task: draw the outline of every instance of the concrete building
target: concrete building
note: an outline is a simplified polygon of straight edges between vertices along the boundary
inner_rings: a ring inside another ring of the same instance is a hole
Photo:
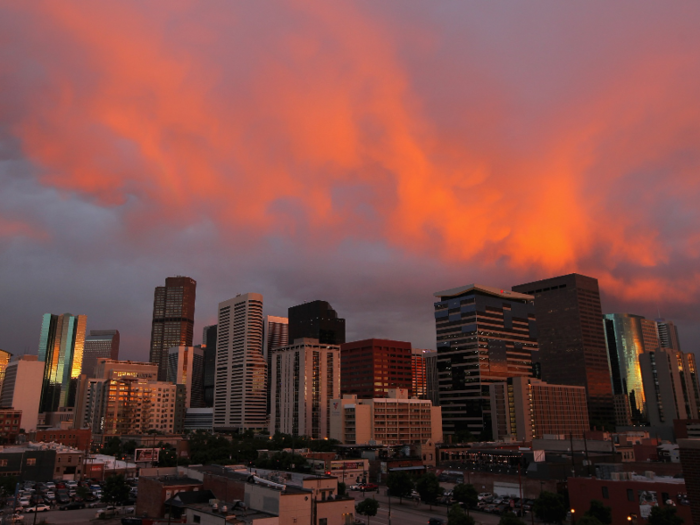
[[[67,313],[60,315],[45,314],[43,318],[38,351],[38,360],[44,363],[44,375],[41,393],[40,412],[56,412],[59,408],[74,407],[78,378],[81,373],[87,316],[83,315],[74,316]]]
[[[493,436],[495,441],[530,441],[536,438],[542,438],[546,435],[563,435],[582,438],[589,427],[586,393],[584,387],[564,385],[551,385],[535,378],[515,377],[503,382],[490,384]]]
[[[147,362],[139,362],[127,360],[116,360],[104,358],[98,358],[96,368],[95,378],[100,379],[117,379],[127,377],[150,381],[157,381],[158,373],[158,367],[156,364]]]
[[[217,325],[213,325],[204,327],[203,334],[202,348],[204,352],[203,394],[204,407],[212,408],[214,403],[215,372],[216,366],[216,357]]]
[[[212,431],[213,427],[213,408],[209,407],[204,408],[190,408],[186,409],[184,424],[184,431],[191,430],[193,431],[200,430]]]
[[[597,279],[577,274],[570,274],[511,287],[513,291],[533,296],[537,321],[537,336],[539,347],[534,369],[540,371],[540,378],[549,383],[586,387],[590,422],[597,425],[615,422],[604,331],[601,323],[602,313],[598,283]]]
[[[680,459],[685,479],[687,494],[691,509],[692,519],[687,523],[700,523],[700,439],[679,439],[678,442],[680,453]]]
[[[438,361],[439,395],[445,434],[454,434],[468,432],[488,437],[492,431],[489,389],[489,384],[517,376],[530,376],[532,368],[532,353],[537,350],[534,297],[529,295],[474,284],[434,293],[439,300],[434,304],[435,310]]]
[[[5,378],[0,395],[0,407],[11,407],[22,412],[22,428],[27,432],[36,430],[38,425],[38,418],[45,364],[38,360],[38,356],[28,355],[15,357],[8,365],[5,372]]]
[[[432,355],[433,352],[429,350],[413,348],[411,352],[411,379],[411,396],[421,399],[429,399],[428,394],[428,384],[426,360],[426,355]]]
[[[438,354],[434,351],[430,352],[427,351],[423,356],[426,369],[427,393],[427,399],[433,403],[433,406],[439,406],[439,388],[437,364],[437,358]]]
[[[330,437],[344,444],[366,445],[371,444],[391,445],[404,444],[419,444],[431,440],[435,443],[443,442],[441,407],[433,407],[429,400],[409,399],[407,390],[390,390],[388,398],[359,399],[355,396],[345,396],[341,399],[332,399],[330,413],[331,422]]]
[[[337,313],[327,301],[316,300],[288,308],[288,341],[293,341],[300,338],[306,338],[317,339],[322,344],[341,345],[346,342],[345,335],[345,319],[339,318]]]
[[[11,353],[0,349],[0,392],[1,390],[5,375],[5,371],[12,357]]]
[[[278,432],[320,439],[328,438],[330,429],[330,400],[340,397],[340,349],[339,345],[320,344],[317,339],[296,339],[293,344],[273,349],[271,355],[272,369],[270,373],[271,410],[270,417],[270,435]]]
[[[397,341],[382,339],[369,339],[351,342],[340,345],[341,373],[341,395],[355,395],[359,398],[369,399],[373,398],[386,397],[390,389],[404,389],[410,391],[412,384],[412,346],[410,342]]]
[[[118,330],[91,330],[85,340],[82,366],[81,373],[90,378],[96,377],[96,372],[97,360],[100,358],[106,358],[118,361],[119,355],[120,335]]]
[[[149,361],[158,365],[158,381],[165,381],[167,377],[167,349],[177,346],[192,346],[195,310],[196,286],[196,281],[188,277],[178,276],[166,278],[165,286],[155,288],[152,322],[152,326]]]
[[[663,348],[658,348],[652,351],[646,351],[638,356],[640,372],[642,376],[647,412],[647,419],[652,426],[672,426],[674,419],[686,419],[690,417],[689,411],[696,410],[694,400],[684,388],[683,361],[682,352]],[[691,401],[693,405],[691,410],[690,405]]]
[[[167,381],[176,384],[185,385],[185,404],[186,408],[202,408],[204,405],[203,393],[204,365],[204,350],[200,347],[193,347],[179,346],[168,349],[168,370]]]
[[[219,304],[218,313],[217,351],[214,405],[214,429],[224,431],[267,428],[267,364],[263,354],[262,343],[263,321],[263,295],[249,292]]]

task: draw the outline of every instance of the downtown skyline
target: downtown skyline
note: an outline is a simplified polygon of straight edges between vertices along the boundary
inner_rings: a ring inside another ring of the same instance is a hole
[[[432,292],[473,283],[508,289],[513,285],[576,272],[599,279],[603,313],[629,313],[676,322],[684,352],[700,348],[700,210],[700,64],[699,5],[667,6],[650,2],[576,6],[547,2],[526,6],[468,3],[337,4],[311,1],[239,6],[223,2],[138,5],[124,2],[0,4],[0,80],[0,348],[15,354],[36,353],[43,313],[87,315],[89,329],[118,329],[122,335],[121,358],[147,360],[154,290],[167,276],[186,275],[198,281],[194,341],[198,345],[203,327],[216,323],[217,304],[243,292],[264,295],[266,315],[286,316],[287,307],[318,299],[328,301],[347,322],[347,341],[376,337],[411,341],[416,348],[435,348]]]

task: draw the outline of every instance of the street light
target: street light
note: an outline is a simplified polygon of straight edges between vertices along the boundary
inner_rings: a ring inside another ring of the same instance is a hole
[[[575,509],[573,508],[571,508],[570,513],[571,511],[572,523],[573,524],[575,524],[576,523],[575,518]]]

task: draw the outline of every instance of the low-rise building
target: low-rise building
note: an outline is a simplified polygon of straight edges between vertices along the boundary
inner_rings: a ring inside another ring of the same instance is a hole
[[[16,410],[10,407],[11,408],[0,408],[0,443],[10,444],[15,443],[16,439],[20,432],[22,415],[22,410]]]
[[[409,399],[407,389],[390,389],[387,398],[359,399],[353,395],[345,396],[341,399],[331,400],[331,438],[336,439],[345,444],[382,444],[386,445],[405,444],[419,444],[431,440],[435,443],[442,442],[442,413],[440,407],[433,407],[431,400]]]
[[[92,437],[91,429],[49,429],[47,430],[37,431],[34,437],[35,441],[42,442],[54,442],[84,451],[89,450]]]

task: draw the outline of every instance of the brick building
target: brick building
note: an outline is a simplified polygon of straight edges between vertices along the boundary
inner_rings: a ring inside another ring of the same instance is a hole
[[[693,518],[691,523],[700,523],[700,439],[679,439],[678,443],[680,450],[680,457],[686,484],[687,493],[690,503]]]
[[[0,443],[9,444],[15,443],[16,438],[19,433],[21,427],[22,411],[11,408],[2,408],[0,411]]]
[[[355,395],[359,398],[382,398],[388,396],[389,389],[404,389],[408,391],[412,391],[412,346],[410,342],[406,342],[380,339],[369,339],[340,345],[341,373],[341,395]]]
[[[90,429],[52,429],[48,430],[37,431],[35,437],[35,441],[48,442],[53,442],[58,443],[84,451],[89,450],[91,442],[92,434]]]
[[[139,477],[138,490],[139,497],[137,498],[136,509],[136,515],[144,517],[157,518],[165,516],[165,501],[173,497],[181,492],[196,491],[203,490],[203,485],[201,481],[185,476],[174,474],[159,477],[143,476]]]

